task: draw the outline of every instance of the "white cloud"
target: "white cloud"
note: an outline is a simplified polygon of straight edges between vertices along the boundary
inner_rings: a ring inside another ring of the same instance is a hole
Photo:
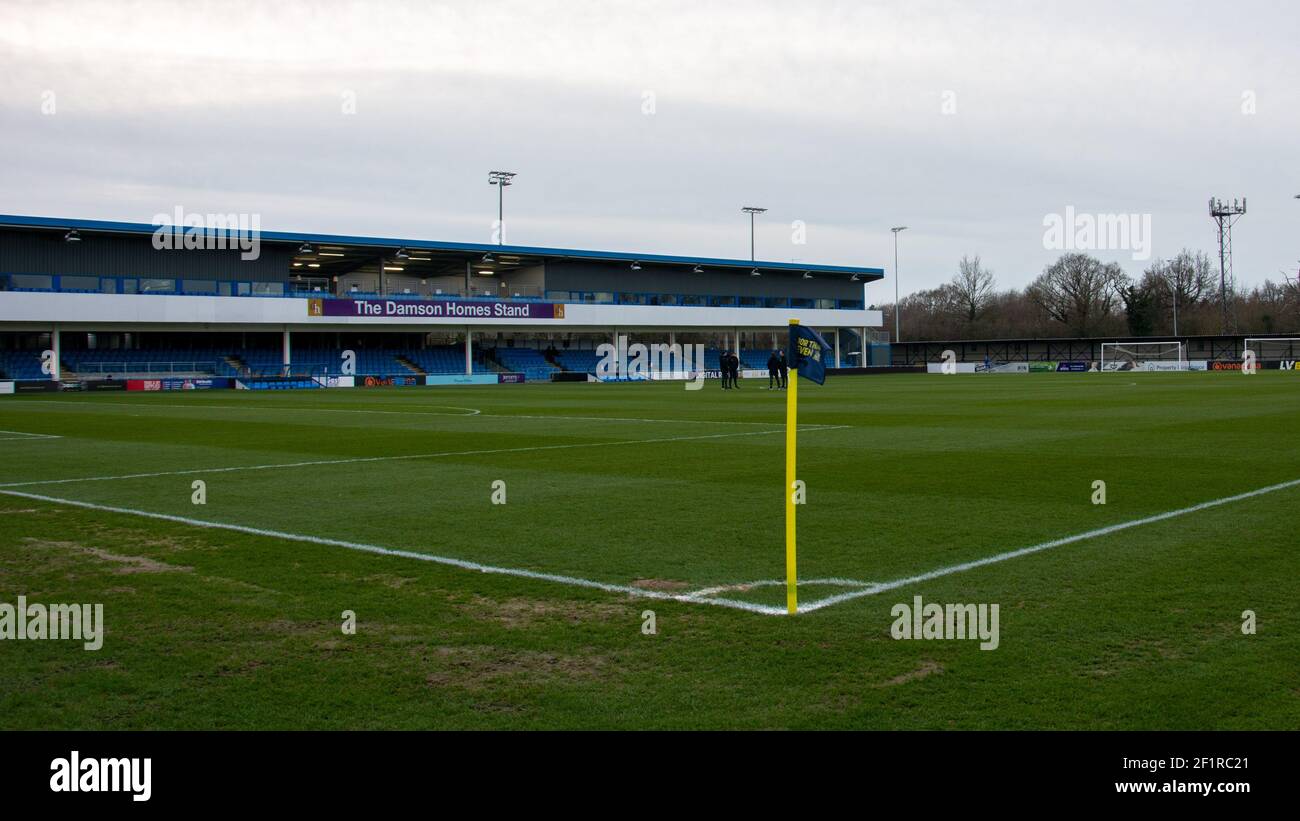
[[[265,227],[475,239],[494,214],[494,192],[483,179],[490,166],[521,171],[507,198],[514,242],[743,256],[748,226],[737,208],[752,200],[771,209],[760,224],[759,256],[882,265],[892,263],[891,224],[912,225],[902,242],[905,291],[947,280],[962,253],[980,253],[1006,286],[1024,284],[1053,256],[1041,248],[1042,217],[1072,204],[1079,211],[1152,213],[1156,256],[1214,245],[1213,225],[1204,212],[1208,196],[1250,196],[1252,212],[1238,225],[1238,277],[1253,283],[1295,264],[1299,182],[1293,146],[1300,122],[1295,16],[1285,4],[1238,3],[1230,17],[1177,2],[1065,5],[1019,2],[775,3],[484,2],[448,3],[83,3],[0,6],[0,150],[6,181],[0,212],[140,219],[179,202],[193,209],[259,211]],[[794,218],[809,222],[808,245],[790,248],[787,227]],[[58,114],[40,114],[41,94],[55,92]],[[341,113],[343,92],[355,92],[356,115]],[[1245,90],[1255,93],[1256,114],[1240,111]],[[645,91],[655,93],[655,115],[641,113]]]

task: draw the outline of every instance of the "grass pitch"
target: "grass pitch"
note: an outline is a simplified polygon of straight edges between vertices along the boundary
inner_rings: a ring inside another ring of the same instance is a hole
[[[783,603],[783,473],[784,395],[747,382],[739,392],[683,391],[681,384],[516,386],[260,393],[115,394],[4,398],[0,415],[0,602],[103,602],[108,634],[99,652],[70,641],[0,641],[0,728],[1300,728],[1300,615],[1297,611],[1297,484],[957,572],[964,564],[1300,479],[1300,381],[1290,374],[1178,374],[832,377],[824,387],[801,384],[799,462],[809,501],[799,509],[801,603],[821,608],[792,617],[772,615]],[[890,608],[918,596],[935,603],[998,603],[1000,647],[983,652],[976,641],[894,641]],[[1255,611],[1258,633],[1242,634],[1242,611]],[[342,633],[343,610],[356,612],[356,635]],[[1106,505],[1092,504],[1094,481],[1106,482]],[[654,610],[657,635],[643,634],[643,611]],[[195,480],[205,482],[206,505],[193,504]]]

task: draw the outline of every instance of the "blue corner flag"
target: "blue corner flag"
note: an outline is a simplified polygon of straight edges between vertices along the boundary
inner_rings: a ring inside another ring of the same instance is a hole
[[[833,350],[825,339],[811,328],[797,324],[790,324],[789,329],[789,366],[802,376],[818,384],[824,384],[826,374],[823,358]]]

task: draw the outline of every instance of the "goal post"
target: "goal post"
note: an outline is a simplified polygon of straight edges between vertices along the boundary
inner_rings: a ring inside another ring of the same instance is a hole
[[[1142,370],[1163,371],[1168,370],[1185,371],[1189,369],[1185,343],[1177,341],[1142,341],[1138,342],[1112,342],[1102,343],[1100,371],[1123,371]]]
[[[1257,363],[1262,366],[1279,368],[1287,370],[1300,370],[1297,366],[1300,361],[1300,336],[1290,338],[1247,338],[1244,342],[1244,351],[1253,352]]]

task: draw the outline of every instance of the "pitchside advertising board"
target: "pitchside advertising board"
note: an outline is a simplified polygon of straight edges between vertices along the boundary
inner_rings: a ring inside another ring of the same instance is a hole
[[[565,306],[559,303],[512,302],[497,300],[470,301],[445,299],[441,300],[386,299],[378,298],[346,299],[326,299],[314,298],[308,300],[308,316],[313,317],[337,317],[386,319],[405,318],[456,319],[563,319]]]
[[[1029,373],[1079,373],[1088,371],[1088,363],[1080,361],[1063,361],[1061,362],[1052,361],[1048,362],[1029,362]]]
[[[1283,360],[1281,361],[1262,361],[1256,362],[1256,368],[1267,370],[1300,371],[1300,360]],[[1208,364],[1208,369],[1216,371],[1241,371],[1246,365],[1245,360],[1232,360],[1228,361],[1217,361]]]
[[[1057,362],[1018,362],[985,364],[956,362],[950,364],[945,372],[945,363],[927,363],[927,372],[936,374],[951,373],[1084,373],[1097,369],[1094,365],[1086,361],[1061,361]],[[1231,362],[1211,363],[1200,359],[1182,363],[1167,361],[1143,361],[1139,362],[1125,361],[1107,362],[1103,369],[1107,371],[1172,371],[1241,370],[1242,362]],[[1291,370],[1297,363],[1282,363],[1283,369]]]
[[[712,370],[690,371],[685,370],[665,371],[653,371],[632,376],[617,376],[595,377],[595,381],[606,382],[659,381],[692,381],[697,378],[710,379],[722,379],[722,373],[719,369]],[[742,369],[737,373],[740,379],[762,379],[770,376],[766,369]]]
[[[1161,360],[1129,361],[1108,361],[1099,369],[1106,372],[1165,372],[1206,371],[1216,369],[1208,360],[1192,360],[1181,363],[1174,361]]]
[[[999,363],[986,366],[981,364],[976,366],[976,372],[999,373],[1011,373],[1022,374],[1031,372],[1030,364],[1027,362],[1012,362],[1008,363]]]
[[[488,374],[454,375],[443,374],[400,376],[368,376],[356,378],[356,385],[362,387],[446,386],[451,385],[516,384],[525,382],[525,375],[521,373],[504,372]]]
[[[130,379],[125,381],[126,390],[152,392],[160,391],[199,390],[230,388],[233,381],[228,378],[174,378],[170,379]]]
[[[949,367],[948,373],[1013,373],[1017,374],[1032,373],[1081,373],[1090,370],[1087,362],[1026,362],[998,363],[986,366],[982,363],[973,363],[953,362]],[[927,373],[944,374],[944,363],[927,363]]]

